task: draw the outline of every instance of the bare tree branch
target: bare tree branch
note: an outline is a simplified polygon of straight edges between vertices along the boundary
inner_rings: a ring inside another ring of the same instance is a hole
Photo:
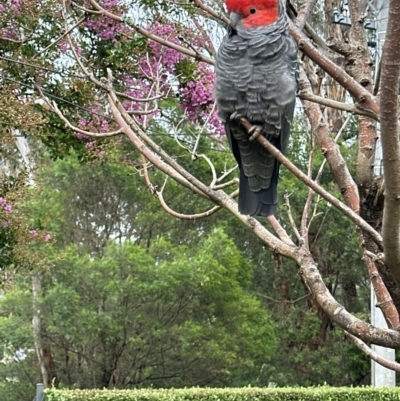
[[[51,102],[48,98],[44,97],[46,101],[46,102],[52,109],[64,122],[66,126],[75,132],[78,132],[84,135],[97,138],[114,136],[123,134],[122,133],[122,129],[118,129],[117,131],[107,132],[98,132],[98,133],[87,131],[73,125],[68,121],[63,114],[59,109],[55,101]]]
[[[359,227],[366,232],[369,233],[376,243],[381,247],[382,239],[381,235],[368,224],[355,212],[321,187],[301,171],[292,163],[277,149],[261,135],[257,137],[257,141],[265,148],[282,164],[298,178],[329,202],[348,217]],[[245,128],[248,130],[253,126],[245,119],[241,117],[240,121]]]
[[[287,194],[287,192],[284,196],[286,208],[287,208],[287,212],[292,229],[297,238],[299,242],[302,242],[302,238],[298,230],[291,211],[290,201],[289,199],[291,194]]]
[[[363,258],[368,270],[373,288],[376,295],[377,301],[377,305],[381,310],[385,318],[387,324],[389,328],[394,329],[399,329],[400,325],[399,315],[391,297],[383,281],[381,276],[378,271],[375,258],[371,257],[365,249]]]
[[[376,114],[360,108],[357,105],[339,102],[332,99],[322,97],[309,92],[304,92],[300,89],[298,96],[301,99],[310,101],[325,106],[340,110],[345,111],[356,114],[363,115],[367,116],[379,121],[379,116]]]
[[[357,102],[357,107],[358,107],[379,115],[379,106],[374,96],[358,83],[340,67],[324,55],[317,49],[314,46],[310,40],[291,22],[288,29],[298,44],[300,50],[325,71],[351,94]]]
[[[168,179],[167,175],[163,186],[159,192],[152,184],[149,177],[145,158],[142,153],[142,156],[143,175],[145,179],[146,184],[151,192],[156,195],[161,205],[164,209],[168,213],[174,217],[185,220],[197,220],[203,218],[208,217],[218,211],[223,207],[219,206],[216,206],[205,212],[197,214],[193,214],[189,215],[180,213],[175,211],[168,206],[164,199],[163,194],[164,189]]]
[[[37,58],[40,55],[44,53],[49,49],[56,44],[66,36],[70,34],[71,32],[85,21],[86,17],[85,15],[70,28],[65,32],[57,38],[45,48],[40,50],[39,52],[34,55],[33,59]]]
[[[351,334],[347,332],[346,331],[346,336],[366,355],[376,362],[384,367],[388,368],[388,369],[400,372],[400,364],[396,362],[387,360],[374,351],[363,341]]]
[[[287,233],[287,231],[286,231],[275,217],[273,214],[272,216],[268,216],[267,219],[273,228],[274,230],[282,241],[290,245],[295,246],[295,244]]]
[[[305,0],[301,5],[296,18],[294,21],[295,25],[301,30],[303,30],[307,20],[311,14],[314,7],[316,3],[316,0]]]
[[[330,167],[330,169],[340,190],[344,197],[346,203],[355,213],[359,214],[359,198],[358,189],[349,171],[346,163],[341,153],[338,145],[331,136],[328,125],[321,111],[319,106],[311,102],[303,100],[304,109],[309,119],[310,123],[320,147]],[[311,85],[303,69],[300,69],[300,86],[301,90],[307,93],[312,93]]]

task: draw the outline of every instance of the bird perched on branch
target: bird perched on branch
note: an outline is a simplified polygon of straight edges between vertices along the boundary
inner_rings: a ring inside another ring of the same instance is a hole
[[[216,82],[214,91],[220,119],[225,123],[225,130],[233,153],[239,165],[240,173],[239,196],[239,210],[242,214],[256,216],[268,216],[275,213],[277,205],[277,187],[279,172],[279,162],[254,139],[261,134],[284,153],[287,147],[290,134],[290,127],[293,117],[297,87],[297,46],[288,32],[288,22],[284,6],[280,0],[225,0],[230,20],[228,31],[218,51],[216,62]],[[238,120],[245,117],[253,126],[249,133],[244,128]]]

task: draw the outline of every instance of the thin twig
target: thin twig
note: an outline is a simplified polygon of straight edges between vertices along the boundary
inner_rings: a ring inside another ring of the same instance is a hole
[[[267,217],[267,219],[281,240],[290,245],[295,246],[295,244],[290,237],[287,232],[275,217],[276,216],[272,215]]]
[[[45,48],[41,50],[33,56],[33,59],[37,58],[37,57],[45,52],[69,34],[83,22],[85,21],[86,17],[87,16],[84,16],[70,28],[56,39],[46,47]]]
[[[306,247],[309,248],[308,235],[308,229],[307,225],[308,213],[312,203],[313,197],[313,190],[309,187],[308,195],[304,206],[300,224],[300,234],[303,240]],[[312,167],[314,158],[315,148],[315,142],[314,137],[315,136],[311,135],[311,150],[309,158],[308,169],[307,175],[312,180]]]
[[[291,209],[289,198],[290,198],[291,194],[286,193],[284,196],[285,202],[290,223],[295,234],[299,242],[303,242],[302,238],[298,230],[292,214]]]
[[[301,99],[307,100],[332,108],[360,115],[364,115],[372,118],[379,121],[379,116],[377,114],[361,108],[354,104],[349,104],[337,101],[332,99],[326,98],[311,93],[303,92],[305,91],[300,91],[297,96]]]

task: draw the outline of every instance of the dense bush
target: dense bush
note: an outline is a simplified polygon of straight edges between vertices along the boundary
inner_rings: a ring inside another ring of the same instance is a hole
[[[253,388],[231,389],[203,389],[199,388],[181,389],[158,390],[62,390],[50,389],[46,390],[47,400],[50,401],[279,401],[368,401],[372,400],[377,401],[388,401],[400,399],[400,390],[396,388],[377,389],[369,387],[350,388],[342,387],[338,388],[330,387],[317,387],[313,388]]]

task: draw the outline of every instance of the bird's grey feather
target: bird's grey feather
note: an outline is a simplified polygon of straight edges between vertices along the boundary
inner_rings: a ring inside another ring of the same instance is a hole
[[[229,30],[220,47],[217,56],[215,94],[220,118],[225,124],[226,134],[240,170],[239,209],[242,214],[267,216],[275,213],[277,202],[277,187],[279,172],[279,162],[256,141],[249,141],[249,135],[232,115],[245,117],[253,124],[263,126],[262,134],[284,153],[287,147],[294,110],[297,85],[297,46],[287,31],[288,21],[283,6],[280,2],[279,18],[277,22],[268,26],[248,29],[239,24]]]

